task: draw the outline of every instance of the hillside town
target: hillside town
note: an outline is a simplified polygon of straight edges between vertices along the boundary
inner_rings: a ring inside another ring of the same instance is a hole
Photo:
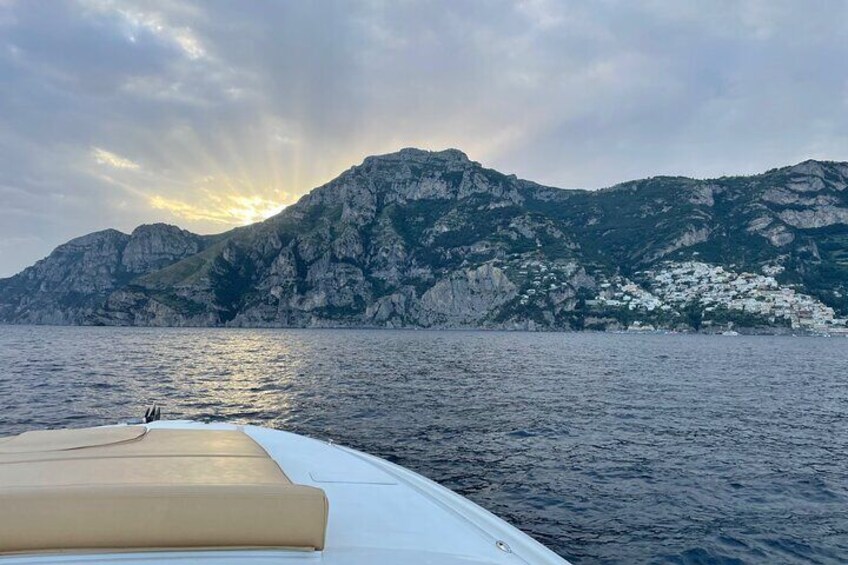
[[[656,269],[635,273],[634,277],[642,281],[641,285],[625,277],[615,276],[600,284],[600,291],[595,303],[602,306],[623,308],[637,313],[674,312],[687,305],[699,305],[705,319],[721,309],[748,314],[769,324],[785,325],[794,330],[833,334],[848,333],[848,320],[836,317],[833,309],[812,296],[798,292],[790,286],[779,284],[775,277],[783,271],[779,266],[766,266],[761,274],[746,272],[735,272],[731,269],[696,261],[666,263]],[[647,326],[636,323],[635,328]]]

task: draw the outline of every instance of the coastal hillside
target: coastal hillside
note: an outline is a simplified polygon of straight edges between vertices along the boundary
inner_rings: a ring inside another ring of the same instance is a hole
[[[488,169],[454,149],[437,152],[405,149],[393,154],[370,157],[265,222],[213,236],[201,236],[163,224],[141,226],[129,235],[111,229],[74,239],[17,275],[0,281],[0,322],[105,325],[471,328],[598,330],[650,328],[717,330],[751,328],[766,331],[843,331],[848,304],[848,163],[810,161],[752,176],[701,180],[678,177],[653,177],[595,191],[554,189]]]

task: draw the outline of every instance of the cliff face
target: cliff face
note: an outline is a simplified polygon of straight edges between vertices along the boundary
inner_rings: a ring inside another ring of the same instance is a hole
[[[779,268],[782,283],[793,284],[843,313],[848,312],[848,164],[810,161],[760,175],[703,181],[659,176],[593,192],[545,187],[486,169],[456,150],[435,152],[407,149],[389,155],[370,157],[269,220],[215,237],[200,237],[169,225],[142,226],[130,235],[110,230],[75,239],[16,276],[0,282],[0,320],[15,323],[179,325],[580,328],[589,316],[601,282],[617,275],[632,276],[668,261],[696,260],[748,270]]]
[[[139,226],[130,236],[111,229],[82,236],[60,246],[47,257],[13,277],[0,281],[0,319],[20,323],[82,324],[95,322],[106,298],[114,291],[126,285],[138,275],[148,273],[197,253],[205,247],[204,238],[173,226],[162,224]]]
[[[197,254],[205,247],[203,238],[194,234],[166,224],[142,225],[135,230],[129,238],[121,256],[121,266],[128,273],[137,275],[149,273],[162,268],[186,257]]]

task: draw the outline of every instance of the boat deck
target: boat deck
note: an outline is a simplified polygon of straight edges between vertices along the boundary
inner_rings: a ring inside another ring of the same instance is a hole
[[[564,560],[528,536],[466,499],[408,470],[378,458],[347,448],[290,433],[258,427],[176,421],[148,423],[148,430],[241,430],[263,448],[293,484],[322,489],[329,501],[329,511],[323,551],[296,551],[273,549],[250,550],[234,549],[208,551],[198,550],[167,551],[21,554],[0,556],[1,565],[64,563],[226,563],[347,564],[439,564],[452,565],[475,564],[564,564]],[[138,515],[139,522],[156,519],[156,515]]]

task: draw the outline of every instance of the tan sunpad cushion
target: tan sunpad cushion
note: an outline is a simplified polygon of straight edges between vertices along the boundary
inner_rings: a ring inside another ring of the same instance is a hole
[[[322,489],[292,483],[258,444],[241,431],[147,429],[137,426],[46,432],[31,432],[0,441],[0,553],[53,550],[254,547],[285,547],[323,550],[328,504]]]
[[[104,446],[138,439],[146,433],[146,428],[139,426],[122,426],[120,427],[110,427],[26,432],[16,436],[0,438],[0,454],[61,451],[97,446]]]

